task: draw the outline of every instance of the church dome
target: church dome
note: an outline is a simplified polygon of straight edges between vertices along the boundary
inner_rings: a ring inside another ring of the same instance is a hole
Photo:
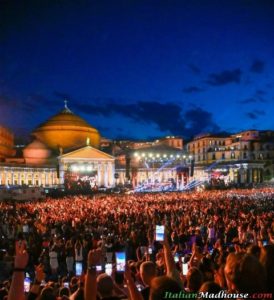
[[[39,141],[37,140],[35,140],[32,142],[23,149],[23,156],[27,164],[43,164],[47,161],[51,154],[51,152],[50,150],[46,145]]]
[[[94,128],[90,125],[83,119],[72,112],[65,103],[65,108],[45,122],[39,125],[32,133],[35,138],[39,140],[52,149],[58,149],[62,148],[65,149],[72,148],[86,144],[88,138],[92,147],[98,148],[100,143],[100,135],[97,129]]]

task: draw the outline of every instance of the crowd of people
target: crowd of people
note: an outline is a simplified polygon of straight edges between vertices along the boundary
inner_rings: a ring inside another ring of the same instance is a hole
[[[218,293],[222,291],[235,294],[238,298],[243,298],[243,293],[263,293],[265,298],[274,293],[274,188],[216,191],[133,194],[125,195],[68,196],[61,199],[47,199],[41,202],[11,203],[0,203],[0,300],[43,299],[47,300],[64,299],[127,299],[138,300],[171,298],[174,293],[188,293],[189,297],[198,298],[200,292]],[[124,270],[118,270],[115,253],[125,252],[127,262]],[[164,225],[164,241],[155,241],[155,230],[157,225]]]

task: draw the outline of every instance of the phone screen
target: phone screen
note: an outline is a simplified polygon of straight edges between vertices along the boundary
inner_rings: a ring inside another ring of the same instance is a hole
[[[174,259],[175,263],[179,262],[179,254],[177,253],[175,253]]]
[[[30,278],[26,277],[24,281],[24,291],[25,293],[29,293],[30,289],[30,286],[31,282]]]
[[[265,239],[263,242],[263,246],[266,246],[267,245],[267,241]]]
[[[65,288],[69,288],[69,282],[64,282],[64,286]]]
[[[164,241],[164,226],[162,225],[156,225],[156,241]]]
[[[105,265],[105,273],[110,276],[112,275],[112,264],[108,263]]]
[[[82,274],[82,263],[80,262],[76,262],[75,265],[75,270],[76,276],[81,276]]]
[[[102,270],[102,265],[96,265],[96,270],[97,272],[101,272]]]
[[[125,271],[126,257],[125,252],[117,252],[116,255],[116,266],[117,272],[123,272]]]
[[[152,254],[152,248],[150,247],[148,247],[148,254]]]
[[[136,286],[138,290],[138,291],[142,291],[143,287],[141,284],[136,284]]]
[[[182,271],[183,275],[187,275],[188,271],[188,263],[183,263],[182,266]]]

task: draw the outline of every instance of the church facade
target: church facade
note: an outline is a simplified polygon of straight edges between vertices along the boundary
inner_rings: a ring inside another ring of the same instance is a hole
[[[98,186],[110,187],[114,186],[115,158],[97,149],[100,144],[100,134],[97,129],[93,127],[80,117],[73,113],[67,106],[66,101],[63,109],[45,122],[41,124],[31,133],[32,141],[22,149],[21,155],[5,155],[0,163],[0,186],[24,185],[49,187],[62,184],[66,184],[70,186],[77,184],[92,188]]]

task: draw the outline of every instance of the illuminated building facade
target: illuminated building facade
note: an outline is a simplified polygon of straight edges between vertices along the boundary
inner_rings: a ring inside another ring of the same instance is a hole
[[[188,151],[193,156],[195,163],[194,178],[212,179],[223,178],[228,182],[242,183],[257,183],[261,182],[265,179],[271,179],[274,175],[273,169],[274,149],[274,131],[267,131],[249,130],[228,136],[220,136],[208,135],[198,136],[186,146]]]
[[[63,154],[58,157],[59,165],[59,171],[60,183],[68,186],[74,183],[80,184],[84,184],[88,183],[91,188],[104,186],[105,187],[111,187],[114,185],[115,163],[115,158],[101,151],[90,146],[87,146],[71,152]]]
[[[0,185],[20,185],[51,186],[59,184],[64,184],[68,186],[88,185],[92,187],[110,187],[129,184],[136,188],[152,187],[181,189],[195,180],[205,181],[222,180],[228,183],[258,183],[274,177],[273,163],[274,159],[274,131],[266,131],[250,130],[227,136],[206,135],[198,136],[185,147],[182,137],[169,136],[151,141],[112,141],[101,137],[99,132],[85,121],[70,110],[65,103],[65,107],[58,113],[37,127],[31,134],[34,139],[22,149],[21,154],[15,153],[13,133],[0,126]]]
[[[0,165],[0,185],[10,186],[11,185],[20,185],[43,186],[51,186],[59,184],[59,179],[57,178],[56,167],[44,166],[39,167],[35,166],[14,164],[9,164],[5,163]]]
[[[74,179],[78,184],[81,183],[92,187],[93,185],[111,187],[114,183],[115,166],[113,157],[97,149],[100,145],[100,135],[98,131],[81,118],[73,113],[67,106],[65,100],[65,108],[45,122],[38,126],[31,134],[34,139],[31,143],[25,146],[20,155],[14,155],[13,144],[13,136],[9,131],[2,129],[2,133],[3,139],[0,140],[7,150],[2,150],[3,161],[0,165],[0,185],[23,185],[42,186],[46,187],[64,183],[70,176],[70,184]],[[79,167],[79,170],[74,169]]]
[[[6,128],[2,126],[0,126],[0,162],[2,159],[2,161],[6,158],[14,155],[15,154],[14,147],[14,136],[12,132]]]

